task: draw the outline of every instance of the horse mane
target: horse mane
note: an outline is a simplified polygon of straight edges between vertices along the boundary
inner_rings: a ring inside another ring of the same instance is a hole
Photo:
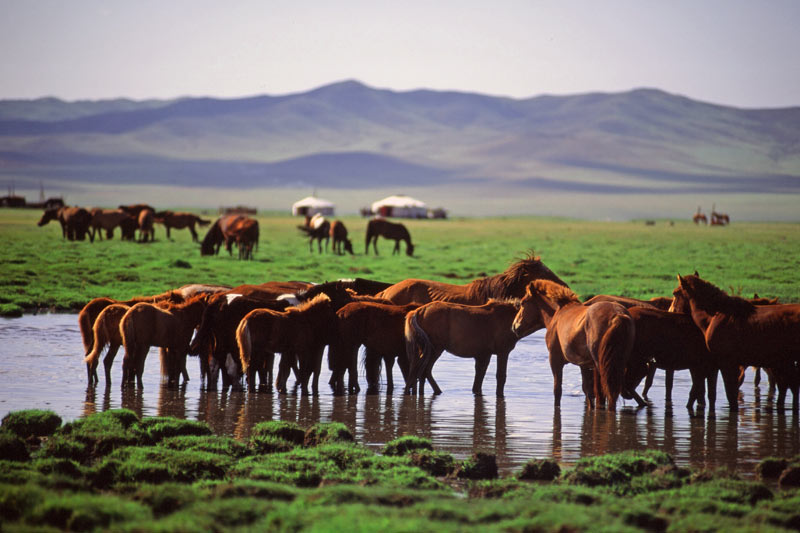
[[[580,299],[572,290],[553,281],[540,279],[530,283],[531,290],[552,301],[560,307],[572,303],[580,303]]]
[[[513,263],[502,273],[474,280],[474,290],[480,292],[485,298],[498,298],[517,297],[523,294],[528,283],[533,279],[537,279],[543,274],[549,277],[555,283],[565,286],[567,285],[542,263],[540,258],[531,250],[522,258]]]
[[[187,308],[201,300],[205,301],[207,302],[209,295],[205,293],[198,293],[184,300],[176,302],[168,301],[167,304],[166,309],[171,310],[179,310]]]
[[[290,308],[299,311],[306,311],[312,308],[330,303],[331,301],[330,297],[326,293],[322,293],[315,296],[311,300],[304,301],[295,306]]]
[[[752,302],[740,297],[730,295],[721,289],[709,282],[697,276],[689,275],[683,278],[684,282],[690,286],[692,294],[696,295],[695,301],[699,301],[706,302],[715,308],[736,316],[748,316],[756,311],[756,307]]]
[[[517,297],[507,297],[503,298],[489,298],[487,303],[492,303],[509,304],[514,306],[518,309],[521,305],[522,299]]]

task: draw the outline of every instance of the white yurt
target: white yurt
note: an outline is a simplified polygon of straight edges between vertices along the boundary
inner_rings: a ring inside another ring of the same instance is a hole
[[[292,206],[292,214],[296,216],[312,216],[318,213],[331,216],[334,215],[334,204],[327,200],[313,196],[309,196],[296,202]]]
[[[371,206],[372,212],[381,216],[407,218],[427,218],[428,209],[425,203],[412,197],[404,195],[394,195],[375,202]]]

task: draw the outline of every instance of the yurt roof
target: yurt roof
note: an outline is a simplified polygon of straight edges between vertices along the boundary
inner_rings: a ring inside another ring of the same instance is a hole
[[[423,202],[412,197],[404,195],[393,195],[373,203],[372,206],[373,211],[381,206],[404,207],[410,207],[427,208],[427,205]]]
[[[334,207],[333,203],[327,200],[313,196],[309,196],[295,202],[292,206],[293,208],[305,206],[312,207]]]

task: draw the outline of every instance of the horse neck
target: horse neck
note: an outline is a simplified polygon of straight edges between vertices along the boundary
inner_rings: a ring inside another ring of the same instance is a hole
[[[538,307],[542,320],[546,328],[549,328],[554,316],[560,311],[574,305],[581,305],[576,302],[571,302],[565,305],[560,305],[548,299],[542,298],[538,298]]]

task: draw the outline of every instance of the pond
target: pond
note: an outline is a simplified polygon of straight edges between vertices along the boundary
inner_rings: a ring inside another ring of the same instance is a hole
[[[38,408],[54,410],[66,421],[114,408],[130,408],[141,416],[172,416],[206,421],[215,432],[246,440],[256,422],[279,419],[295,421],[305,427],[320,421],[337,421],[346,424],[361,442],[376,450],[388,441],[405,434],[429,437],[436,448],[463,458],[478,450],[496,454],[501,473],[510,474],[531,458],[553,458],[567,466],[582,457],[631,449],[658,449],[670,453],[679,464],[696,468],[728,467],[750,476],[756,463],[765,456],[790,456],[800,453],[800,431],[796,412],[774,410],[767,401],[766,387],[754,387],[750,373],[741,389],[739,413],[730,412],[720,383],[716,408],[690,411],[684,407],[690,386],[689,372],[677,372],[673,391],[674,405],[665,405],[663,373],[659,373],[649,395],[654,405],[639,410],[632,401],[622,401],[616,412],[586,410],[577,366],[564,368],[564,393],[560,408],[553,408],[552,380],[543,330],[520,341],[509,360],[505,399],[494,396],[494,360],[484,382],[484,396],[477,397],[470,393],[474,374],[473,361],[444,353],[433,370],[443,394],[412,397],[401,393],[335,397],[326,390],[316,397],[291,394],[204,391],[200,386],[198,359],[188,359],[190,381],[184,388],[170,389],[161,384],[157,350],[152,348],[146,362],[143,390],[120,388],[122,349],[113,366],[112,386],[106,388],[101,367],[99,387],[87,389],[77,314],[42,314],[0,320],[0,416],[15,410]],[[403,380],[396,368],[395,383]],[[326,369],[319,383],[327,383]]]

